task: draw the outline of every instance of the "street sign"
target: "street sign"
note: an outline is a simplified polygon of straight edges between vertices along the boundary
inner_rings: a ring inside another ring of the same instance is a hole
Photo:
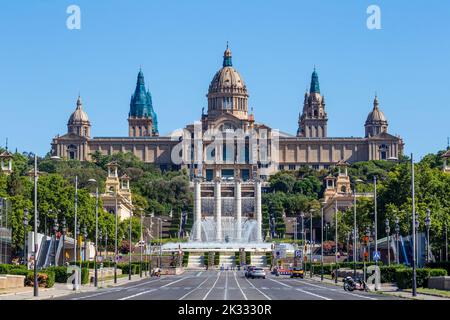
[[[302,251],[300,250],[295,250],[295,257],[300,258],[302,257]]]
[[[375,261],[379,261],[380,259],[380,251],[374,251],[373,254],[373,260]]]

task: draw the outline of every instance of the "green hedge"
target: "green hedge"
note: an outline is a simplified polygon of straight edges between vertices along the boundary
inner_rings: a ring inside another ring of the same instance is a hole
[[[268,266],[272,266],[272,258],[273,256],[271,252],[266,252],[266,262]]]
[[[434,269],[445,269],[449,275],[450,273],[450,261],[443,261],[439,262],[431,262],[426,264],[426,267]]]
[[[235,264],[236,266],[240,265],[240,253],[239,251],[235,251],[234,253],[235,259]]]
[[[50,288],[54,286],[55,280],[55,274],[53,271],[49,270],[42,270],[38,272],[38,285],[39,287],[43,287]],[[33,286],[34,280],[34,271],[32,270],[28,270],[21,268],[17,268],[15,269],[11,269],[9,273],[9,274],[14,275],[21,275],[25,276],[24,285],[27,286]]]
[[[389,283],[396,282],[396,273],[397,271],[405,268],[405,266],[400,264],[401,265],[396,265],[384,266],[380,266],[380,279],[381,283]]]
[[[45,270],[49,270],[55,273],[55,282],[60,283],[66,283],[70,275],[67,272],[67,267],[61,266],[57,266],[59,267],[50,267]]]
[[[182,265],[183,267],[187,267],[189,258],[189,252],[187,251],[188,252],[184,252],[182,260]]]
[[[203,258],[204,256],[204,265],[207,266],[209,265],[209,252],[205,252]]]
[[[215,252],[214,257],[214,265],[217,266],[219,265],[220,257],[220,252]]]
[[[8,274],[12,271],[10,270],[18,270],[16,269],[23,270],[27,270],[25,265],[18,265],[4,264],[0,264],[0,274]]]
[[[440,269],[420,268],[416,270],[416,279],[417,287],[426,287],[427,285],[428,278],[432,276],[446,276],[448,272],[444,269]],[[405,268],[396,270],[395,276],[398,288],[405,289],[412,288],[412,268]]]
[[[251,252],[245,252],[245,258],[246,262],[245,260],[246,265],[250,265],[251,263]]]

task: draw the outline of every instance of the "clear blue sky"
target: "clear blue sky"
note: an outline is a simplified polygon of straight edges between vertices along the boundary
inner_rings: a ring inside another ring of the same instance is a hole
[[[273,1],[251,0],[214,1],[210,0],[180,1],[155,0],[149,1],[101,1],[73,0],[69,1],[3,1],[0,13],[0,108],[1,112],[0,145],[9,137],[10,148],[44,154],[49,151],[52,137],[59,133],[64,135],[69,114],[74,110],[79,91],[92,124],[92,136],[125,136],[127,132],[127,113],[140,64],[152,94],[154,106],[159,118],[160,133],[164,134],[199,119],[202,107],[208,106],[205,95],[214,73],[220,68],[226,41],[230,42],[234,65],[245,79],[250,95],[249,105],[254,107],[256,120],[295,135],[297,128],[297,119],[313,67],[317,65],[322,93],[326,96],[330,136],[363,136],[364,122],[372,106],[374,92],[378,92],[381,107],[389,120],[389,133],[402,135],[406,144],[406,153],[414,152],[418,157],[445,148],[450,126],[450,83],[450,3],[446,1],[383,1],[379,0],[327,1]],[[366,9],[371,3],[381,6],[382,30],[368,30],[366,26]],[[66,9],[71,3],[81,7],[81,30],[67,30],[66,25]]]

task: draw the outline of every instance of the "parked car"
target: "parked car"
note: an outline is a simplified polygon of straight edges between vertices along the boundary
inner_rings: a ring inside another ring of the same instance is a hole
[[[253,267],[249,272],[249,277],[253,279],[257,278],[261,278],[265,279],[266,277],[266,273],[263,268],[257,267]]]

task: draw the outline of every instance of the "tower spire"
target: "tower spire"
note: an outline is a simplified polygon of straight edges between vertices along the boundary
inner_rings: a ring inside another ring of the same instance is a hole
[[[223,60],[223,67],[231,67],[232,65],[232,55],[231,50],[230,50],[228,41],[227,40],[227,45],[226,49],[224,53]]]
[[[314,70],[311,77],[310,93],[319,93],[320,95],[320,87],[319,82],[318,75],[316,71],[316,67],[314,64]]]

